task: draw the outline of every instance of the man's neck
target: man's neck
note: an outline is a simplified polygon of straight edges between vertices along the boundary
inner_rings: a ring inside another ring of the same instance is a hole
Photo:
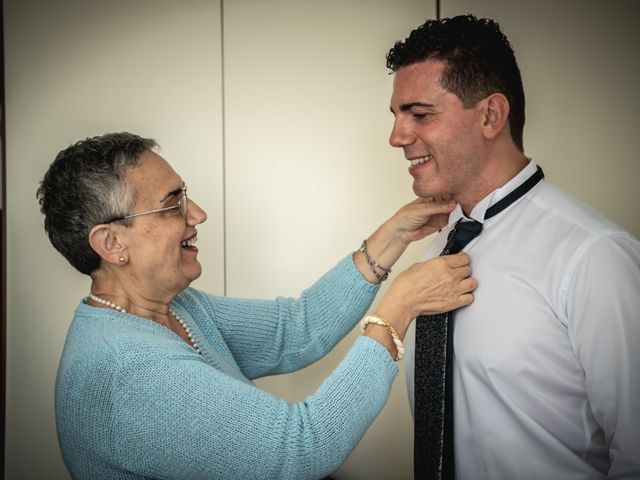
[[[508,156],[498,157],[501,159],[491,162],[487,162],[480,177],[471,190],[455,197],[461,206],[465,216],[469,217],[476,205],[492,192],[503,186],[516,176],[521,171],[526,167],[528,161],[523,152],[517,150]]]

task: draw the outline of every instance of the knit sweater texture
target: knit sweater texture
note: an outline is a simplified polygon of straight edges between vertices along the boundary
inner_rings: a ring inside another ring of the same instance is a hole
[[[171,306],[186,321],[203,353],[199,355],[174,332],[151,320],[110,309],[93,307],[81,301],[67,335],[56,383],[56,415],[58,434],[64,460],[74,479],[319,479],[336,470],[345,460],[385,404],[398,369],[387,350],[369,337],[359,337],[343,360],[314,393],[299,403],[290,403],[252,385],[251,379],[298,370],[322,357],[349,332],[368,309],[378,288],[362,278],[348,255],[297,299],[255,300],[218,297],[190,288],[178,295]]]

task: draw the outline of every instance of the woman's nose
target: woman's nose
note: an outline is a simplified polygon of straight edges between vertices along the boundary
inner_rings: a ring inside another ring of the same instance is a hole
[[[188,203],[186,220],[189,225],[195,225],[203,223],[207,220],[207,214],[195,201],[188,197],[187,201]]]

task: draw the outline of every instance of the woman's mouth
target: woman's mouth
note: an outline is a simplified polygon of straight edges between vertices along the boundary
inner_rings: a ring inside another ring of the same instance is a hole
[[[180,243],[180,246],[183,248],[195,248],[195,244],[197,241],[197,236],[195,236],[188,239],[184,240]]]

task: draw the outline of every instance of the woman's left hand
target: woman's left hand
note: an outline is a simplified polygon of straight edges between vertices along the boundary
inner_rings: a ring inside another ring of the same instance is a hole
[[[442,228],[447,225],[450,212],[455,208],[456,203],[453,201],[418,198],[403,207],[380,228],[382,229],[386,228],[395,231],[395,235],[408,244],[414,241],[420,240]]]
[[[390,269],[411,242],[419,240],[447,225],[449,214],[455,207],[456,203],[447,199],[419,198],[402,207],[389,219],[382,225],[366,240],[367,254],[386,270]],[[376,275],[363,252],[356,252],[354,259],[355,264],[364,277],[372,283],[378,283],[385,270],[379,269]]]

